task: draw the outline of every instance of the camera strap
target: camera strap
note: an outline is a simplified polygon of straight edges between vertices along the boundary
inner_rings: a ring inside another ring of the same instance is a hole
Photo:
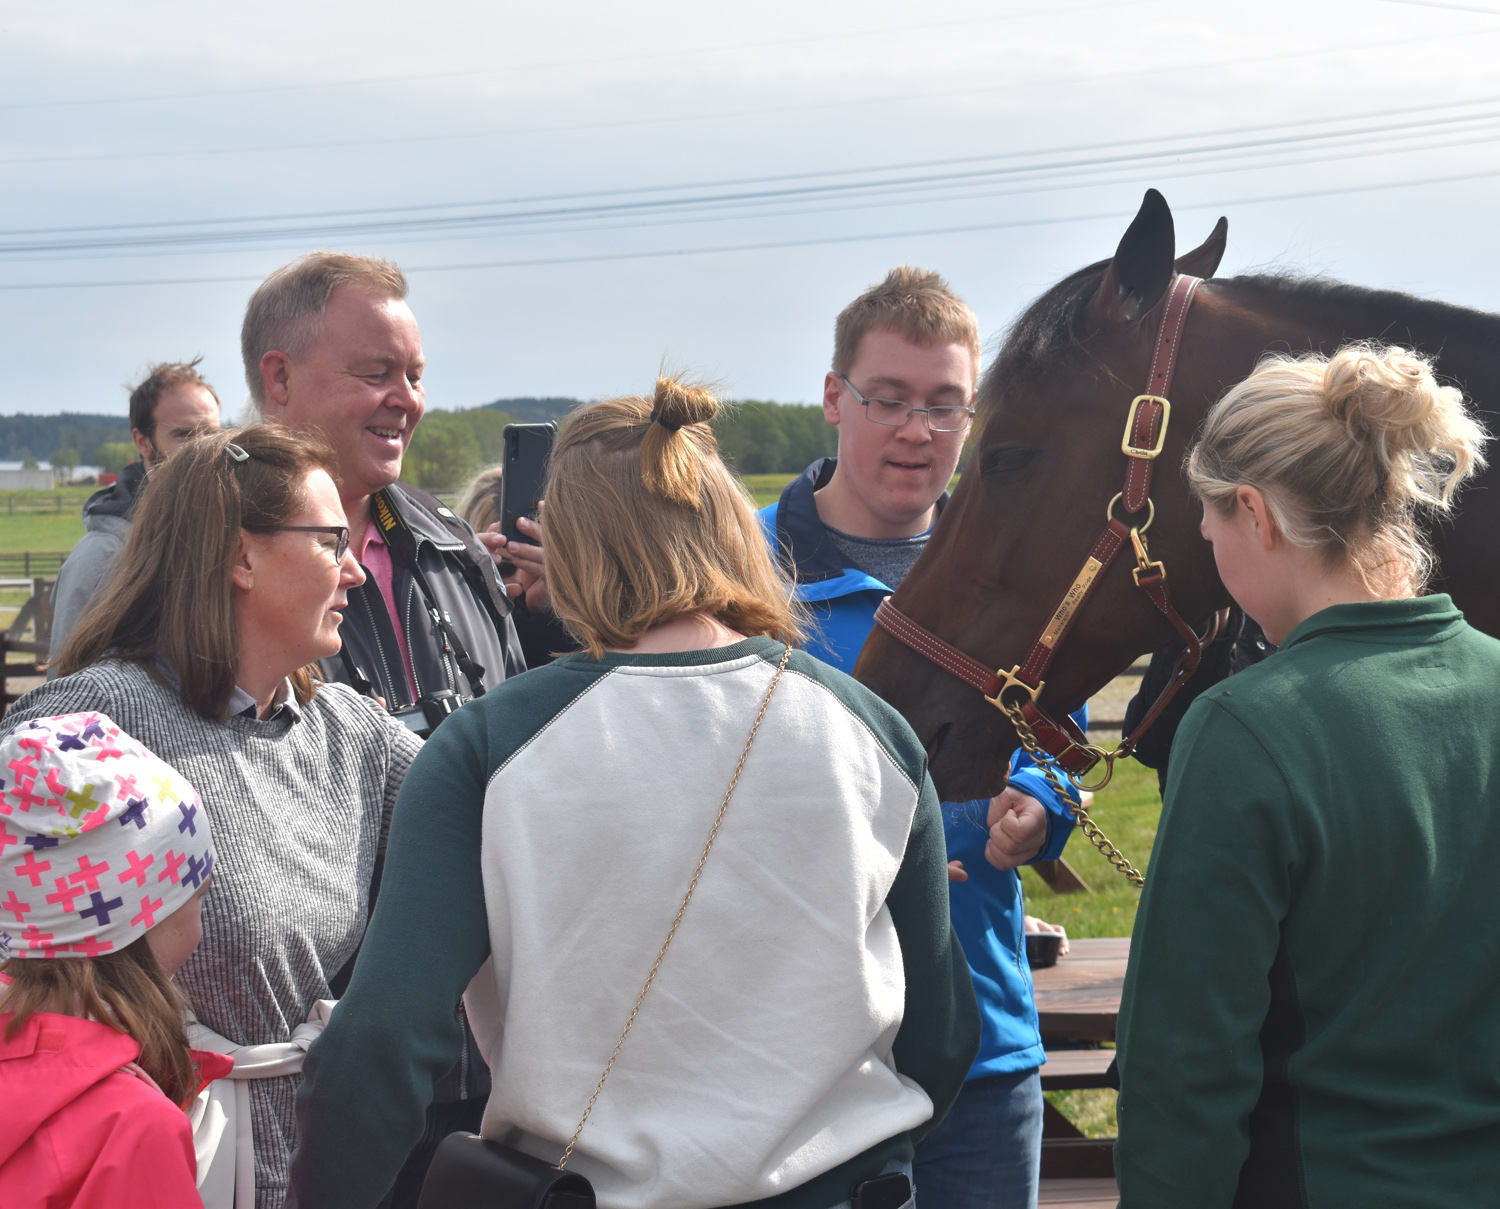
[[[352,688],[360,695],[373,698],[377,696],[374,685],[361,666],[355,663],[341,635],[341,644],[338,654]]]
[[[441,606],[420,564],[420,540],[399,514],[383,490],[371,497],[372,518],[392,555],[393,564],[398,560],[407,565],[415,584],[425,600],[427,612],[442,639],[445,653],[452,657],[468,682],[471,697],[477,698],[485,692],[483,681],[486,669],[472,658],[446,612]],[[392,618],[393,624],[400,627],[400,618]]]
[[[427,611],[443,639],[447,653],[452,656],[469,683],[471,697],[478,698],[486,692],[483,682],[485,668],[472,659],[446,612],[440,606],[420,565],[414,560],[410,568],[413,578],[427,603]]]

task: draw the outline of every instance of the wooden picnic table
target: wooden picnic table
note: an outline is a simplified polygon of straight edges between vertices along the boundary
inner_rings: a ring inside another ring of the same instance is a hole
[[[1034,994],[1048,1059],[1042,1070],[1044,1089],[1102,1087],[1113,1050],[1053,1048],[1053,1043],[1071,1040],[1101,1042],[1114,1041],[1130,945],[1129,938],[1070,939],[1070,953],[1051,968],[1033,971]],[[1045,1108],[1042,1168],[1043,1203],[1103,1209],[1116,1203],[1117,1193],[1113,1178],[1112,1139],[1084,1138],[1077,1128],[1049,1103]]]
[[[1043,1040],[1072,1038],[1091,1041],[1114,1041],[1130,944],[1129,938],[1095,938],[1091,939],[1070,939],[1070,953],[1051,968],[1033,971],[1034,992]]]

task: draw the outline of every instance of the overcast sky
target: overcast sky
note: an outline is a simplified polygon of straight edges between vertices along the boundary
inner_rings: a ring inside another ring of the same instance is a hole
[[[1500,0],[1270,0],[1252,5],[1180,0],[927,0],[922,4],[770,0],[730,6],[687,2],[483,4],[462,0],[217,3],[0,1],[0,412],[125,412],[125,385],[152,361],[204,355],[204,371],[233,409],[245,395],[236,337],[254,282],[300,251],[325,246],[392,257],[407,269],[428,359],[428,406],[467,407],[505,396],[639,393],[662,362],[717,380],[734,398],[817,399],[838,309],[897,262],[937,268],[970,303],[992,341],[1027,301],[1065,273],[1111,252],[1147,186],[1161,188],[1176,212],[1179,252],[1199,243],[1221,212],[1230,218],[1224,274],[1273,266],[1500,310],[1494,195],[1500,178]]]

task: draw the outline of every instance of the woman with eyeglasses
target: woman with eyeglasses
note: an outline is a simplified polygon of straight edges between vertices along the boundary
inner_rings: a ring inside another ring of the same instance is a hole
[[[282,1205],[293,1134],[293,1099],[304,1052],[364,934],[396,793],[421,742],[374,702],[341,685],[315,682],[310,665],[338,651],[341,610],[363,574],[348,550],[348,533],[333,473],[335,454],[316,436],[263,425],[195,438],[160,466],[138,499],[130,539],[110,579],[62,652],[59,678],[21,697],[0,726],[6,733],[34,718],[96,709],[180,771],[199,791],[217,843],[212,891],[203,905],[203,942],[175,977],[197,1014],[192,1044],[233,1054],[243,1091],[219,1083],[197,1109],[200,1139],[221,1114],[247,1104],[198,1180],[206,1202],[247,1207],[252,1184],[256,1209]],[[180,869],[87,870],[82,906],[125,911]],[[35,850],[34,875],[76,887],[80,872],[48,865],[46,848]],[[235,1169],[235,1129],[253,1132],[254,1162]],[[24,769],[0,774],[35,793]],[[179,828],[188,836],[195,824],[187,805]],[[119,795],[140,790],[121,777]]]

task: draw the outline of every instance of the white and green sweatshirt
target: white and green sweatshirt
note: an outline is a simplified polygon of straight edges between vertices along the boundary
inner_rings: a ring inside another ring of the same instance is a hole
[[[467,986],[471,1022],[495,1074],[483,1133],[554,1162],[574,1130],[680,903],[783,647],[765,638],[724,648],[665,655],[571,656],[502,684],[446,721],[414,763],[396,809],[380,901],[348,995],[307,1062],[289,1205],[370,1205],[380,1198],[420,1132],[432,1082],[454,1064],[461,1035],[452,1010]],[[797,652],[777,689],[688,913],[568,1166],[593,1182],[601,1209],[706,1209],[761,1200],[796,1209],[827,1209],[926,1134],[957,1095],[978,1044],[978,1020],[966,964],[949,922],[943,825],[920,745],[898,714],[843,674]]]

